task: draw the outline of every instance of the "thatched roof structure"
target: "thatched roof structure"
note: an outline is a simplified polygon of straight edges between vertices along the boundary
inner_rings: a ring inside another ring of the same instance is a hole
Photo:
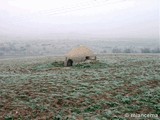
[[[90,51],[90,49],[86,47],[81,45],[81,46],[78,47],[71,50],[70,52],[65,55],[64,67],[65,66],[72,66],[72,64],[74,64],[87,61],[90,60],[96,60],[96,57],[92,51],[91,49]]]
[[[70,52],[66,54],[66,57],[71,58],[81,57],[88,56],[94,56],[94,55],[93,51],[86,47],[81,45],[82,46],[76,47],[78,48],[73,48]]]

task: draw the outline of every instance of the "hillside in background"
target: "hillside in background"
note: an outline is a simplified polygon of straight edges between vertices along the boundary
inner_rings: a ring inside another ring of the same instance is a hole
[[[105,53],[160,53],[160,44],[159,40],[134,39],[106,39],[108,40],[104,39],[82,40],[64,40],[58,39],[60,40],[47,40],[27,41],[0,41],[0,58],[6,57],[27,56],[36,56],[51,55],[56,56],[63,55],[69,51],[73,48],[78,46],[81,45],[85,45],[91,48],[96,54]]]

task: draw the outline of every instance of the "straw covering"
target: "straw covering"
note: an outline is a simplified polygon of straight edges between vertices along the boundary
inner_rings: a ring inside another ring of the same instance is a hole
[[[94,54],[90,49],[86,47],[81,45],[81,46],[78,47],[73,49],[67,54],[66,53],[64,64],[64,66],[71,66],[75,64],[78,64],[82,62],[88,61],[88,63],[90,59],[90,61],[93,60],[91,61],[95,60],[94,61],[96,60],[96,56]]]
[[[72,58],[77,57],[90,56],[94,56],[94,54],[90,49],[86,47],[81,45],[82,46],[80,46],[77,48],[72,49],[67,55],[66,53],[66,57]]]

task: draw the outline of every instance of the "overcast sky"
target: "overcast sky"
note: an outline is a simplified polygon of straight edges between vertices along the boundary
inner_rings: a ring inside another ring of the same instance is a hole
[[[159,16],[159,8],[160,4],[159,0],[0,0],[0,40],[5,40],[10,39],[10,40],[26,38],[26,39],[51,38],[63,38],[65,39],[77,37],[90,37],[119,38],[159,38],[159,25],[160,21]]]

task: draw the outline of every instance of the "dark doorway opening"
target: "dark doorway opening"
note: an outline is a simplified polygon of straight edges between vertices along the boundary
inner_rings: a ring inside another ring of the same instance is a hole
[[[88,56],[86,56],[86,60],[89,60],[91,58]]]
[[[72,66],[73,64],[73,62],[70,58],[67,62],[67,66]]]

